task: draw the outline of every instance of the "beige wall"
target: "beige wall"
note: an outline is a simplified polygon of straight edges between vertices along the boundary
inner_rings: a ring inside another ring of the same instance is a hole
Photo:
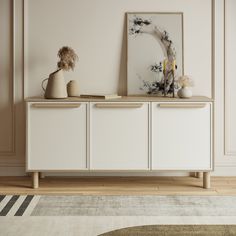
[[[74,72],[66,74],[66,80],[78,79],[81,92],[102,92],[109,93],[118,92],[122,94],[126,94],[126,55],[125,12],[141,11],[146,12],[176,11],[184,13],[184,49],[185,73],[192,75],[195,81],[194,95],[214,96],[214,85],[216,85],[216,141],[217,145],[216,166],[221,172],[227,165],[226,171],[236,167],[236,142],[234,142],[236,133],[235,126],[232,121],[235,117],[235,97],[228,95],[235,83],[232,73],[228,73],[224,81],[224,58],[223,43],[224,35],[223,26],[224,0],[215,0],[216,34],[216,59],[215,74],[216,82],[212,84],[212,74],[211,57],[212,53],[211,26],[212,20],[211,15],[213,7],[212,0],[98,0],[0,0],[0,56],[5,59],[0,61],[0,171],[0,175],[10,173],[5,167],[12,167],[13,174],[22,173],[20,167],[24,167],[24,116],[23,97],[42,95],[41,84],[42,79],[46,78],[56,67],[56,54],[59,48],[64,45],[70,45],[78,52],[80,60]],[[228,17],[226,30],[230,37],[230,28],[235,27],[231,25],[233,14],[229,9],[234,0],[226,0]],[[228,47],[226,60],[231,61],[232,55],[231,51],[236,49]],[[224,86],[226,82],[226,95],[224,101]],[[227,45],[232,45],[228,38]],[[23,33],[23,18],[25,23]],[[227,71],[231,72],[227,66]]]
[[[81,92],[86,93],[102,92],[105,93],[113,93],[124,89],[126,82],[126,31],[125,12],[130,12],[135,11],[142,12],[175,11],[184,13],[184,46],[185,73],[190,74],[196,80],[196,85],[194,88],[194,93],[208,96],[211,96],[211,0],[192,0],[188,1],[184,0],[133,0],[65,0],[26,0],[26,9],[25,13],[26,19],[25,29],[27,42],[26,47],[26,96],[34,96],[42,93],[40,85],[43,78],[47,77],[49,73],[55,70],[56,62],[56,55],[59,48],[63,45],[70,45],[79,53],[80,60],[74,72],[65,74],[67,79],[78,79],[80,86]]]

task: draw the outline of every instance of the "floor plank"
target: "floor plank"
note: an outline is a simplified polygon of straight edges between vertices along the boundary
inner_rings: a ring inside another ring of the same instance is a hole
[[[202,178],[184,177],[72,177],[46,177],[40,180],[40,187],[37,189],[31,189],[31,177],[0,177],[0,194],[38,194],[45,195],[49,194],[72,195],[127,195],[165,195],[236,195],[236,177],[211,177],[211,189],[202,189]]]

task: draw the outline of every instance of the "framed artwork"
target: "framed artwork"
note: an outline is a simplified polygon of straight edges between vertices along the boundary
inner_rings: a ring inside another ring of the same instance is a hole
[[[155,95],[172,94],[175,89],[175,78],[184,74],[183,45],[183,13],[174,12],[168,13],[163,12],[159,13],[141,13],[136,12],[132,13],[127,13],[127,41],[128,45],[127,52],[127,79],[128,95],[138,95],[142,94],[151,95]]]

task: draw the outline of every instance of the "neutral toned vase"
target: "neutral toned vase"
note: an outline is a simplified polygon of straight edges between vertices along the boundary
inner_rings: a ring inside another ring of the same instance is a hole
[[[181,87],[183,88],[179,89],[178,93],[177,93],[180,98],[188,98],[192,97],[192,91],[190,87]]]
[[[50,74],[48,78],[42,81],[42,87],[45,92],[45,93],[44,97],[48,99],[59,98],[65,98],[67,97],[67,93],[66,84],[64,79],[63,70],[61,69],[58,70]],[[48,82],[46,87],[45,89],[44,84],[47,80]]]
[[[77,81],[75,80],[71,80],[67,85],[67,92],[69,97],[75,97],[79,96],[79,86]]]

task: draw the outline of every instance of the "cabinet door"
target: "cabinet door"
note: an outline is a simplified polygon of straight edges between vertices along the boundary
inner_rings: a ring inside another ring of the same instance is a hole
[[[211,103],[187,103],[153,103],[152,106],[152,169],[157,170],[210,170],[211,168]]]
[[[86,169],[87,167],[86,160],[87,146],[86,129],[87,124],[86,111],[87,103],[50,103],[27,103],[27,155],[28,159],[27,164],[28,170],[69,170]]]
[[[100,170],[145,170],[149,168],[149,103],[128,103],[110,102],[108,103],[91,103],[90,114],[90,151],[91,149],[90,158],[90,165],[91,169]]]

